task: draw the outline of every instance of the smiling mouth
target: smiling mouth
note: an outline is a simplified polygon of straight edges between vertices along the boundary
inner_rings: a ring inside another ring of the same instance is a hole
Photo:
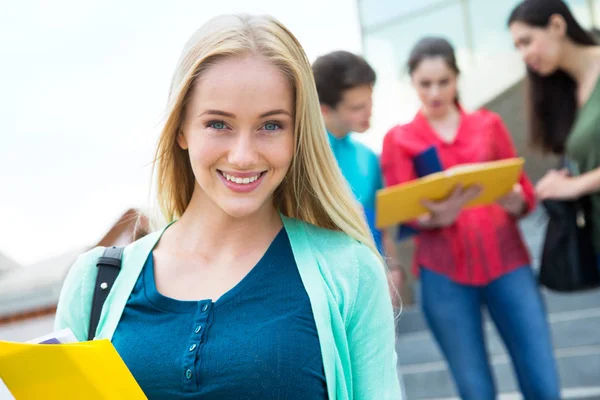
[[[260,172],[250,176],[240,176],[232,175],[220,170],[217,171],[222,175],[223,179],[224,178],[228,181],[236,184],[243,185],[248,185],[255,182],[263,176],[267,171]]]

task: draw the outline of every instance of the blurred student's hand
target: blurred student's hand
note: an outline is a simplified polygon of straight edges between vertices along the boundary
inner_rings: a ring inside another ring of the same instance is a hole
[[[519,217],[525,213],[526,209],[526,203],[523,194],[523,190],[521,185],[517,183],[513,187],[512,191],[506,195],[498,199],[497,203],[505,209],[507,213],[508,213],[514,217]]]
[[[459,185],[455,189],[449,197],[444,200],[436,202],[428,200],[422,200],[422,204],[428,209],[429,215],[419,219],[419,223],[426,228],[431,228],[446,227],[452,225],[456,220],[461,211],[465,205],[476,198],[481,192],[482,188],[479,186],[471,186],[466,189]]]
[[[535,189],[537,197],[541,200],[549,199],[570,200],[579,198],[582,192],[581,181],[578,177],[571,177],[566,169],[560,170],[549,170],[537,184]]]

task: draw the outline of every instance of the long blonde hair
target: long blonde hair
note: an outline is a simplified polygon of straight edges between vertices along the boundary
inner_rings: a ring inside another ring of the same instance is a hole
[[[361,211],[338,167],[327,141],[314,80],[310,63],[299,42],[281,23],[269,16],[226,15],[213,18],[194,33],[185,46],[173,77],[170,91],[166,122],[160,137],[155,158],[156,188],[159,206],[167,223],[180,217],[190,203],[195,184],[195,180],[187,153],[178,146],[176,139],[179,133],[186,105],[195,82],[207,68],[226,58],[247,55],[259,55],[277,67],[288,77],[295,95],[295,154],[286,177],[274,195],[274,205],[286,216],[296,218],[321,227],[344,232],[369,247],[378,254],[368,227]]]

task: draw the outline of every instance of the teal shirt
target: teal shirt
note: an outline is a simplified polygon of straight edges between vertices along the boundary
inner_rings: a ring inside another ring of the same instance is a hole
[[[113,344],[146,395],[150,399],[206,400],[241,399],[275,400],[326,399],[326,385],[318,336],[308,296],[300,278],[287,233],[282,229],[253,269],[236,285],[216,300],[182,301],[167,297],[158,292],[155,283],[153,254],[149,256],[129,298],[112,340]],[[160,343],[154,347],[148,343]]]
[[[385,270],[380,258],[364,245],[341,232],[323,229],[299,220],[282,216],[282,220],[289,239],[296,265],[311,305],[321,349],[328,395],[329,399],[344,400],[356,399],[367,400],[399,400],[403,398],[397,368],[394,317]],[[80,256],[70,270],[62,288],[57,309],[55,325],[56,329],[70,328],[79,341],[86,341],[97,269],[96,261],[103,254],[104,248],[98,247]],[[162,235],[163,230],[150,234],[126,247],[123,254],[122,269],[108,296],[101,313],[96,338],[112,340],[129,298],[150,253]]]
[[[375,226],[376,200],[376,192],[383,187],[382,175],[379,160],[377,156],[373,151],[363,144],[353,139],[351,133],[342,138],[337,138],[328,132],[329,143],[342,173],[349,185],[356,198],[362,205],[374,239],[378,248],[383,252],[381,233]]]

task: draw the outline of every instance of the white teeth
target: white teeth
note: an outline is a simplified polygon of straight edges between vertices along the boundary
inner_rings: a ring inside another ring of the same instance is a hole
[[[250,177],[240,178],[242,177],[236,177],[223,172],[223,176],[228,180],[235,183],[240,184],[247,184],[252,183],[257,180],[260,176],[260,174]]]

